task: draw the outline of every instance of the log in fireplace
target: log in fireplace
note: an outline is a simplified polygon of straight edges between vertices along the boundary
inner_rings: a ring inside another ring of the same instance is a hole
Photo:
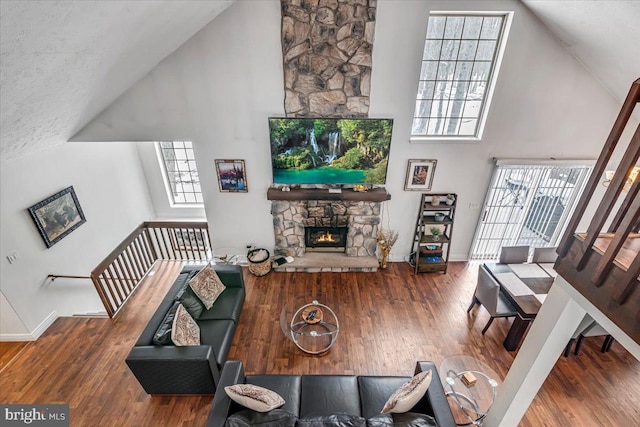
[[[347,227],[305,227],[305,241],[306,251],[339,252],[345,252],[346,248]]]

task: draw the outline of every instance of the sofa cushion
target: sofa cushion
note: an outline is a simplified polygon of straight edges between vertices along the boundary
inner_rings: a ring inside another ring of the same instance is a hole
[[[408,413],[388,414],[379,414],[367,419],[367,427],[433,427],[437,426],[434,418],[429,415],[420,413],[406,412]]]
[[[173,286],[167,295],[170,296],[173,294],[175,295],[173,299],[177,301],[180,299],[185,290],[185,289],[189,287],[189,281],[198,273],[202,266],[197,269],[189,269],[189,270],[185,267],[179,275],[178,278],[174,284],[180,283],[181,285],[179,289],[175,290]]]
[[[175,346],[189,346],[200,345],[200,328],[181,303],[177,303],[178,305],[173,322],[171,333],[171,340]]]
[[[242,267],[238,265],[222,265],[214,267],[218,276],[227,288],[244,288],[244,283],[243,276],[244,272]]]
[[[224,291],[225,286],[217,274],[212,264],[210,262],[192,278],[189,281],[189,285],[204,304],[206,309],[210,309],[217,298]]]
[[[301,376],[293,375],[248,375],[244,381],[248,384],[253,384],[270,389],[282,396],[285,401],[284,407],[280,408],[299,416]]]
[[[284,399],[279,394],[272,390],[252,384],[235,384],[224,387],[224,391],[233,401],[247,408],[260,412],[268,412],[284,405]]]
[[[226,288],[209,310],[204,310],[200,315],[200,319],[204,320],[230,319],[237,323],[239,322],[245,295],[244,288]]]
[[[225,426],[228,427],[247,427],[251,426],[280,427],[294,427],[297,419],[296,415],[282,409],[277,409],[267,412],[259,412],[249,409],[245,409],[230,416],[226,419]]]
[[[172,329],[173,324],[176,312],[181,303],[176,302],[169,310],[166,314],[162,322],[156,331],[153,337],[153,345],[172,345],[171,337]]]
[[[366,419],[357,415],[343,414],[331,414],[329,415],[325,415],[301,418],[297,420],[296,427],[366,427]]]
[[[180,273],[175,281],[147,324],[136,343],[136,346],[141,346],[154,345],[153,338],[157,330],[163,321],[167,313],[174,304],[176,300],[175,296],[183,287],[188,285],[188,281],[192,272],[188,271]]]
[[[359,376],[358,381],[361,404],[361,415],[367,419],[372,417],[381,413],[382,409],[389,398],[393,393],[410,379],[410,377],[390,376]]]
[[[195,319],[199,319],[205,309],[205,306],[190,286],[186,286],[178,300],[184,307],[191,316]]]
[[[304,418],[330,414],[338,414],[361,415],[360,410],[360,403],[357,380],[356,376],[326,375],[308,375],[301,378],[301,391],[300,418]]]
[[[197,322],[200,327],[201,343],[204,345],[210,345],[215,354],[215,359],[217,364],[221,368],[227,359],[229,351],[236,328],[235,323],[231,320],[205,320],[207,321],[198,320]]]
[[[395,392],[391,396],[387,401],[382,409],[382,413],[401,413],[410,411],[422,398],[425,394],[431,382],[431,370],[425,372],[421,372],[417,374]]]

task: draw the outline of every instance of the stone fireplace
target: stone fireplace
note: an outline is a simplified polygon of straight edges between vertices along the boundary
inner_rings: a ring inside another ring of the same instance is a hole
[[[380,202],[361,202],[318,200],[305,200],[295,201],[273,200],[271,211],[273,218],[275,241],[275,255],[302,257],[306,252],[305,231],[306,227],[346,227],[347,229],[344,253],[349,257],[375,257],[377,244],[376,238],[378,226],[380,222]]]
[[[349,271],[365,271],[374,272],[378,269],[377,248],[377,236],[382,204],[391,197],[384,188],[375,188],[363,193],[349,188],[343,188],[340,193],[332,193],[326,188],[297,188],[286,191],[273,187],[268,190],[267,196],[271,203],[271,210],[275,240],[274,255],[279,256],[294,256],[294,262],[275,267],[279,271],[305,271],[309,272],[326,271],[336,272]],[[323,247],[319,252],[317,246],[312,249],[305,239],[310,231],[323,228],[344,233],[341,244],[340,252],[328,252]]]

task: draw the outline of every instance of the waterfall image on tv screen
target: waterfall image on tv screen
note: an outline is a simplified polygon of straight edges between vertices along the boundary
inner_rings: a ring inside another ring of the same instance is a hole
[[[393,119],[330,119],[308,118],[269,118],[271,148],[273,172],[273,182],[283,184],[385,184]]]

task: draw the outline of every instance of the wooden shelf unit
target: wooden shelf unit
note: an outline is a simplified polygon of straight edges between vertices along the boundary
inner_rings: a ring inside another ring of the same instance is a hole
[[[446,272],[448,265],[451,239],[458,195],[451,193],[422,193],[411,250],[411,258],[414,265],[414,273]],[[437,239],[432,235],[430,229],[438,225],[442,232]],[[447,194],[451,194],[455,197],[453,204],[447,205]],[[441,202],[435,207],[432,202],[436,198]],[[441,220],[436,220],[436,214],[445,215]]]

